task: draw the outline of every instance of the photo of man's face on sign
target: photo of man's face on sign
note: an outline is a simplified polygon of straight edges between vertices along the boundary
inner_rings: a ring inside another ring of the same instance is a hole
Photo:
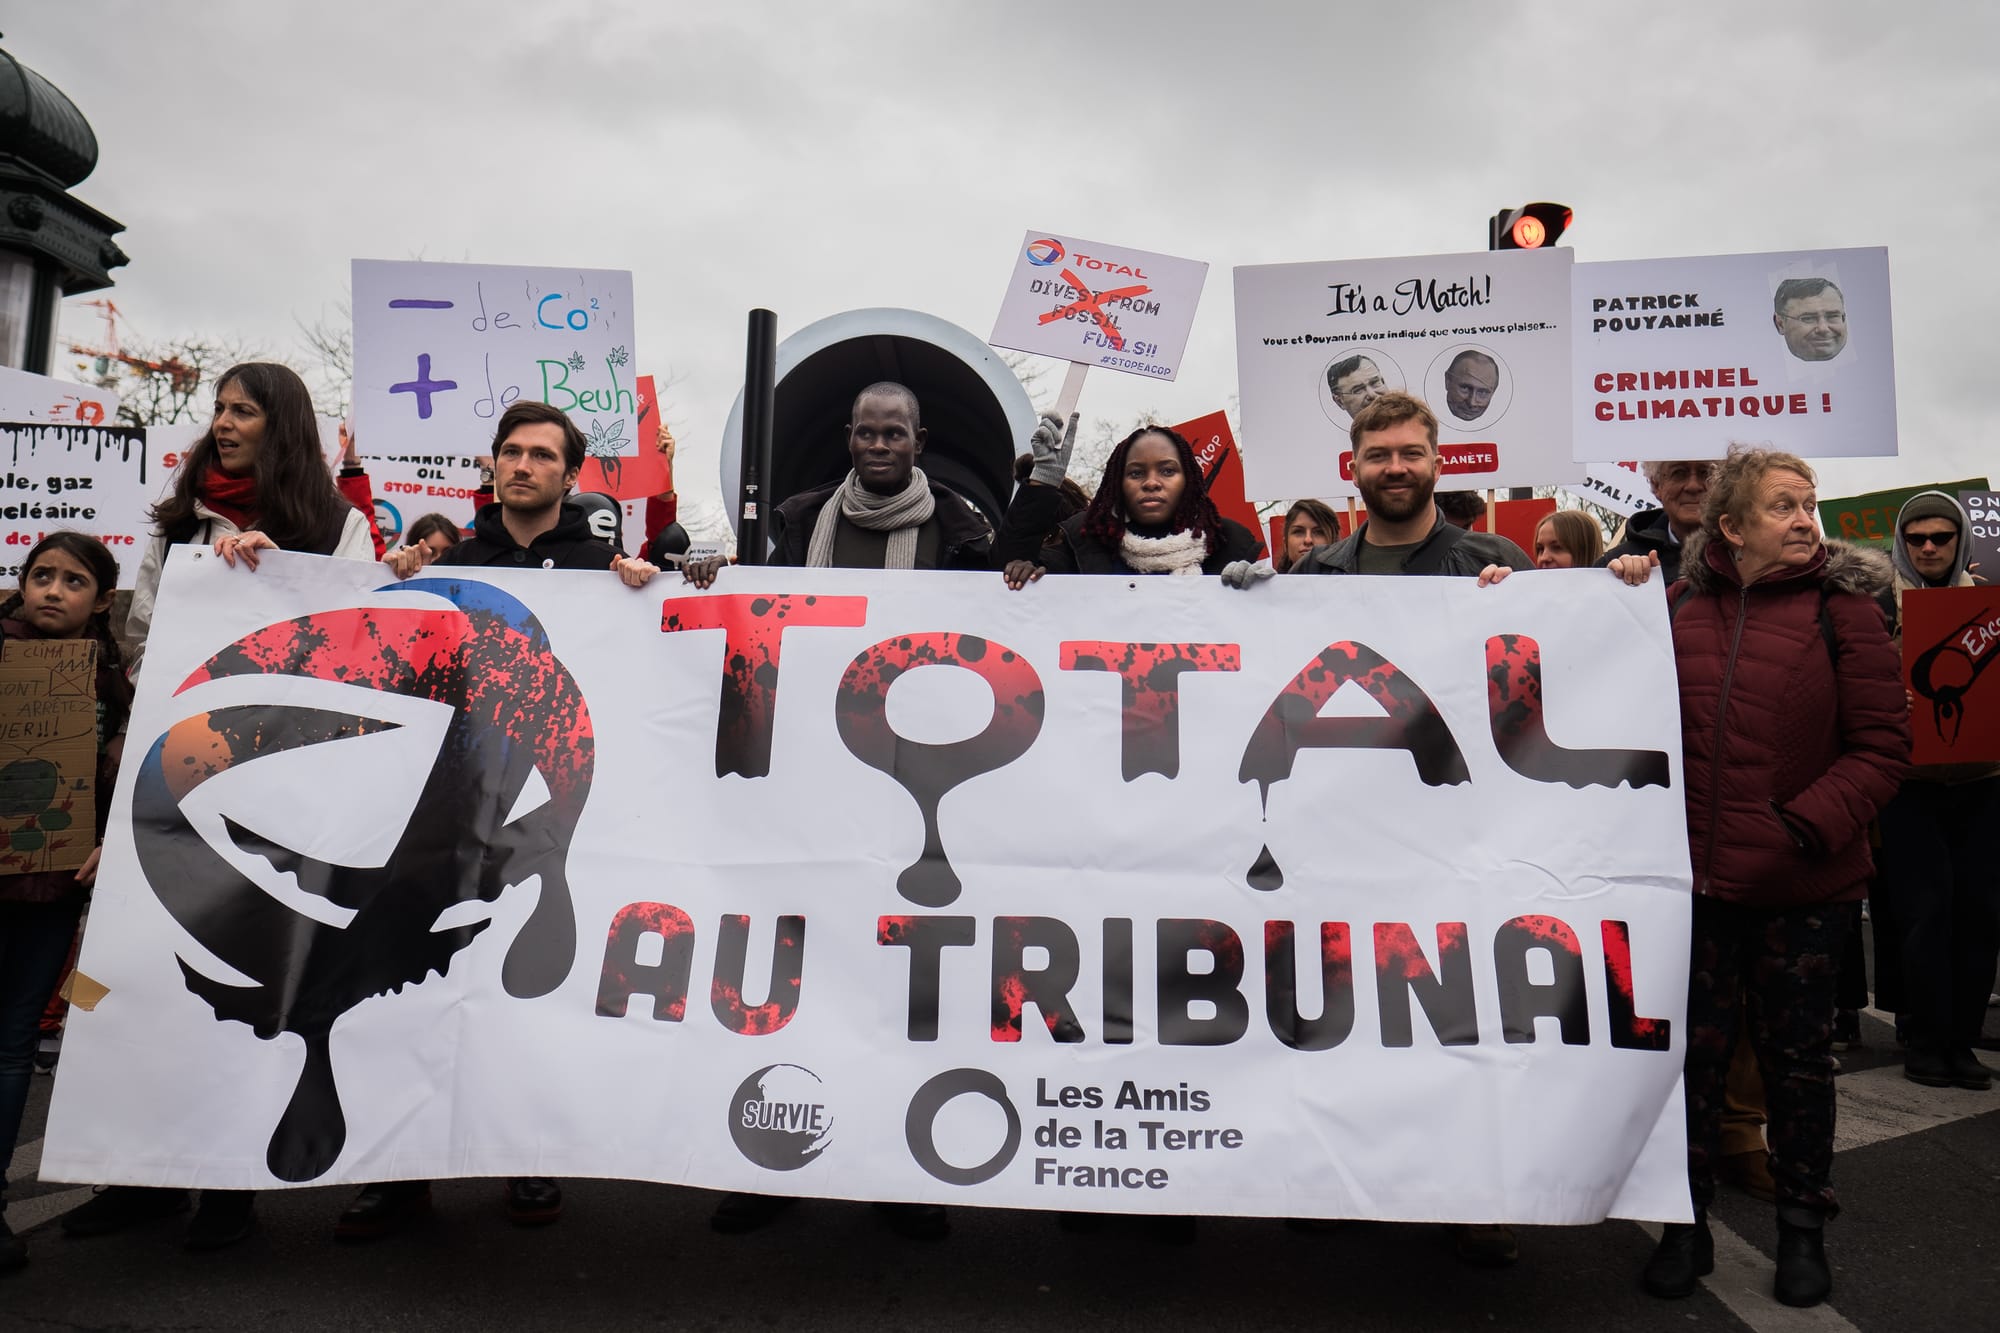
[[[1350,425],[1355,414],[1387,392],[1405,388],[1407,381],[1399,365],[1380,349],[1365,347],[1346,351],[1325,367],[1319,391],[1321,405],[1330,420],[1344,429]]]
[[[1831,360],[1838,356],[1847,344],[1848,330],[1844,296],[1836,284],[1826,278],[1788,278],[1778,283],[1774,295],[1773,324],[1792,355],[1803,361],[1820,362]]]
[[[1512,399],[1513,381],[1504,361],[1489,346],[1458,344],[1446,347],[1433,360],[1424,378],[1425,399],[1440,409],[1441,425],[1447,429],[1470,430],[1492,425],[1504,415]]]

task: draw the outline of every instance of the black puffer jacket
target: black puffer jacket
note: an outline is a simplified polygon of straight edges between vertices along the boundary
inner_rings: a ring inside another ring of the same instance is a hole
[[[535,538],[528,547],[522,547],[505,527],[503,506],[497,502],[482,507],[476,516],[473,535],[440,556],[435,563],[443,566],[522,568],[538,567],[571,570],[608,570],[618,553],[607,543],[592,536],[584,510],[565,501],[555,527]]]
[[[1081,533],[1081,527],[1086,515],[1079,512],[1058,525],[1061,540],[1041,549],[1035,558],[1050,573],[1070,573],[1128,575],[1136,573],[1123,559],[1118,549]],[[1214,534],[1209,554],[1200,566],[1203,574],[1219,574],[1227,564],[1237,561],[1254,561],[1259,557],[1260,544],[1255,534],[1232,520],[1221,518],[1221,531]]]
[[[1672,537],[1665,510],[1661,507],[1639,510],[1627,521],[1623,540],[1608,549],[1598,562],[1599,567],[1608,566],[1611,561],[1621,556],[1658,554],[1660,562],[1660,575],[1669,585],[1682,576],[1683,545]]]

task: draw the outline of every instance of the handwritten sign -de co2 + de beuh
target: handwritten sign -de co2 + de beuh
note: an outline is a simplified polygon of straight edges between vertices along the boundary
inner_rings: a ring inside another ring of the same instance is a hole
[[[352,268],[355,363],[354,413],[357,433],[376,454],[485,453],[500,415],[517,399],[542,400],[569,414],[585,435],[591,457],[617,457],[635,451],[638,433],[631,273],[622,271],[355,260]]]

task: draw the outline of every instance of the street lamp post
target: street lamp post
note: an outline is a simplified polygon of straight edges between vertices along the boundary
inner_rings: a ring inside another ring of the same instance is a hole
[[[95,134],[73,103],[49,81],[0,49],[0,365],[46,374],[50,371],[61,298],[112,286],[110,270],[129,262],[113,238],[124,226],[68,193],[91,173],[98,160]]]

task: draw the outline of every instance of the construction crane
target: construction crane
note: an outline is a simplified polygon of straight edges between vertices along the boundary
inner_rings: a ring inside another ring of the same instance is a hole
[[[70,344],[69,350],[75,354],[94,358],[94,372],[101,377],[108,375],[111,362],[117,362],[141,374],[162,376],[168,379],[175,392],[184,394],[193,390],[200,381],[200,371],[177,356],[154,360],[127,353],[122,347],[118,329],[119,310],[112,300],[100,298],[82,303],[100,310],[106,325],[106,346],[99,348],[77,343]]]

